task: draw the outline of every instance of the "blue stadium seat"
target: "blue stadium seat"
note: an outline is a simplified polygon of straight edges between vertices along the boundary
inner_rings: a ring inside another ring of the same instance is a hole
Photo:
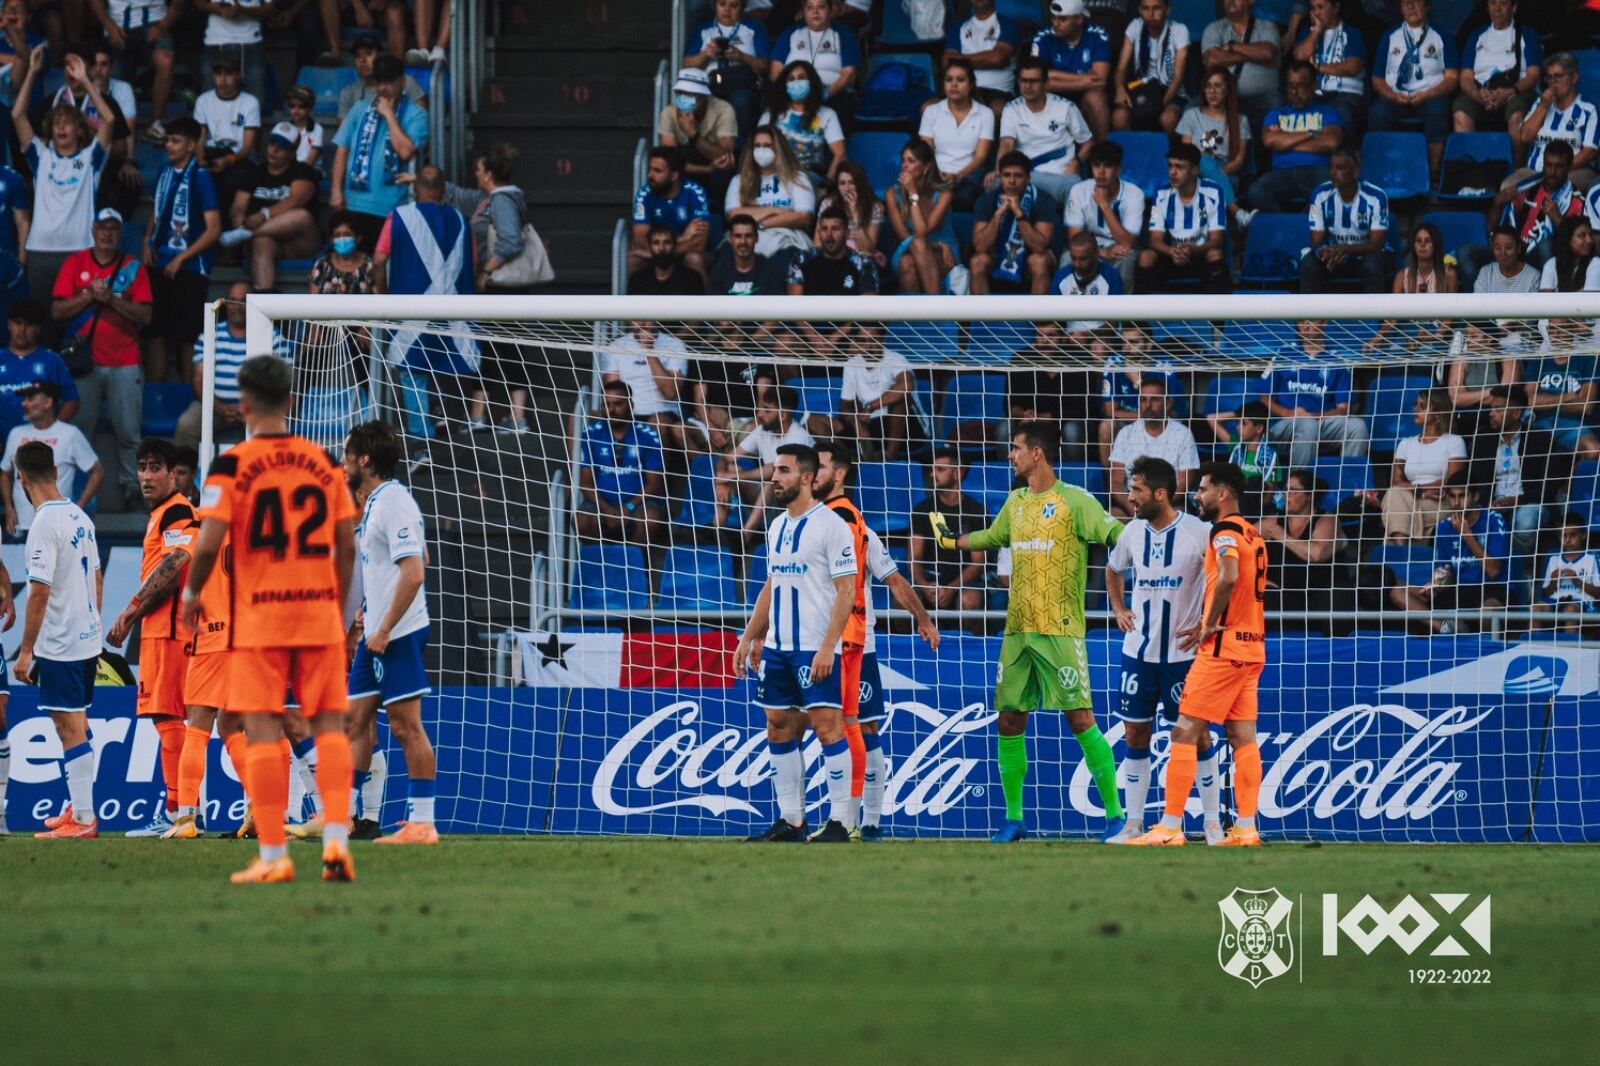
[[[1415,435],[1414,408],[1418,395],[1433,384],[1427,375],[1383,374],[1374,381],[1366,407],[1371,451],[1381,453],[1392,453],[1400,440],[1407,436]]]
[[[1274,355],[1286,345],[1292,345],[1298,341],[1294,322],[1282,320],[1248,320],[1238,319],[1225,322],[1219,351],[1225,356],[1237,358],[1261,357]]]
[[[1440,229],[1445,254],[1456,255],[1461,247],[1472,244],[1488,244],[1488,237],[1483,214],[1473,211],[1433,211],[1425,215],[1423,220],[1435,224]]]
[[[886,535],[906,532],[910,527],[912,510],[927,496],[921,466],[908,461],[858,463],[855,469],[855,500],[869,526],[881,535]]]
[[[1200,407],[1200,414],[1203,418],[1221,412],[1240,411],[1245,403],[1257,398],[1260,381],[1259,374],[1251,372],[1223,372],[1216,375],[1208,385]],[[1237,435],[1237,420],[1231,420],[1225,423],[1231,434]],[[1232,444],[1225,444],[1220,446],[1224,456],[1231,451]]]
[[[123,254],[138,258],[142,253],[143,242],[149,224],[147,220],[137,219],[129,219],[124,221],[121,249]]]
[[[175,432],[179,418],[195,399],[194,393],[188,381],[154,383],[148,381],[143,387],[142,431],[146,436],[170,438]]]
[[[881,21],[877,42],[891,51],[905,51],[918,49],[942,40],[942,36],[926,38],[917,37],[904,10],[897,0],[876,5]],[[945,26],[954,25],[954,6],[952,0],[945,0]]]
[[[838,414],[842,380],[835,376],[811,376],[784,379],[783,384],[794,391],[799,399],[798,408],[793,415],[808,414],[833,416]]]
[[[967,351],[967,361],[974,363],[1004,364],[1010,362],[1012,356],[1031,347],[1035,339],[1035,328],[1032,322],[994,321],[971,323],[969,327],[969,341]]]
[[[139,170],[144,183],[144,188],[153,192],[161,174],[168,164],[167,158],[163,147],[151,144],[141,139],[135,142],[134,161]]]
[[[1391,201],[1406,199],[1427,194],[1431,188],[1425,135],[1418,133],[1385,131],[1368,133],[1362,140],[1362,179],[1385,189]]]
[[[715,488],[716,470],[716,458],[709,455],[698,455],[690,463],[683,492],[683,504],[675,519],[676,523],[692,527],[709,528],[714,521],[716,504]],[[742,522],[742,504],[736,492],[730,506],[725,527],[738,530]]]
[[[754,604],[767,578],[768,549],[764,539],[758,543],[747,564],[745,576],[745,602],[750,605]]]
[[[1182,23],[1189,29],[1191,40],[1198,45],[1205,26],[1219,17],[1219,9],[1215,0],[1172,0],[1170,18]]]
[[[937,96],[938,85],[932,56],[925,52],[898,52],[874,55],[868,64],[856,119],[860,125],[881,125],[887,123],[903,127],[916,124],[923,104]]]
[[[1334,512],[1344,501],[1374,488],[1371,462],[1365,457],[1345,457],[1341,458],[1319,457],[1314,466],[1313,473],[1327,489],[1319,500],[1319,508],[1326,512]]]
[[[1298,281],[1300,258],[1310,241],[1308,217],[1304,212],[1290,213],[1258,213],[1251,222],[1246,239],[1240,282],[1250,284],[1276,284]]]
[[[1007,416],[1007,376],[999,373],[966,373],[953,375],[946,384],[936,432],[939,440],[950,440],[959,426],[973,422],[996,424],[1004,421]]]
[[[579,549],[570,606],[580,610],[643,610],[649,607],[649,576],[643,553],[637,547],[609,544],[605,545],[583,544]]]
[[[1159,350],[1174,358],[1186,355],[1209,353],[1213,345],[1213,329],[1209,320],[1158,320],[1152,323],[1151,336]]]
[[[1106,503],[1106,495],[1107,489],[1105,468],[1098,463],[1078,462],[1064,462],[1058,465],[1057,472],[1059,479],[1066,483],[1083,489],[1103,504]]]
[[[898,178],[900,167],[900,154],[910,137],[902,132],[862,131],[850,134],[845,145],[847,158],[861,164],[875,193],[880,196]]]
[[[1579,515],[1592,527],[1600,516],[1600,465],[1592,460],[1584,460],[1574,467],[1570,483],[1566,510]]]
[[[735,584],[727,556],[719,550],[685,546],[674,546],[665,555],[657,605],[664,609],[702,609],[707,610],[737,606],[739,602]]]
[[[1400,544],[1385,543],[1374,549],[1367,559],[1368,564],[1386,569],[1385,584],[1393,583],[1419,587],[1428,584],[1432,577],[1433,561],[1431,548],[1416,543]]]
[[[1587,101],[1600,100],[1600,49],[1592,48],[1574,52],[1574,57],[1579,61],[1579,93]]]
[[[990,517],[995,516],[1012,490],[1015,476],[1010,463],[1002,461],[984,461],[971,464],[962,480],[962,491],[983,505]]]
[[[1036,28],[1045,25],[1042,0],[997,0],[996,9],[1000,14],[1011,20],[1031,22]]]
[[[1448,164],[1453,160],[1476,162],[1502,161],[1505,165],[1505,173],[1509,173],[1514,166],[1510,136],[1504,132],[1453,132],[1447,137],[1443,155],[1444,164]],[[1486,195],[1465,195],[1458,193],[1436,193],[1437,199],[1446,202],[1478,203],[1492,198],[1495,189],[1491,184]]]
[[[1125,153],[1121,171],[1123,178],[1131,182],[1143,191],[1147,199],[1152,198],[1157,190],[1168,185],[1166,154],[1171,142],[1167,134],[1152,132],[1114,131],[1109,136],[1110,140],[1121,145]]]
[[[952,362],[958,359],[960,354],[959,326],[955,321],[888,323],[885,347],[905,355],[911,362]]]
[[[315,95],[313,114],[320,118],[337,117],[339,97],[344,87],[360,79],[358,74],[352,66],[326,67],[307,66],[301,69],[296,76],[296,84],[303,85],[312,90]]]
[[[450,104],[451,90],[451,81],[449,69],[444,70],[442,74],[442,85],[435,87],[432,83],[432,66],[408,67],[405,72],[416,81],[429,100],[430,107],[446,107]]]
[[[957,246],[964,246],[972,243],[972,236],[975,223],[975,215],[970,212],[960,212],[952,211],[950,216]]]

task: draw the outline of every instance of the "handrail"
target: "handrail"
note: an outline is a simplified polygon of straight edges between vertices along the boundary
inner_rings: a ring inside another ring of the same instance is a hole
[[[640,138],[636,143],[632,164],[632,186],[634,190],[641,188],[645,182],[648,165],[648,154],[651,143],[645,138]]]
[[[671,62],[664,59],[658,65],[654,83],[653,105],[649,120],[650,135],[649,140],[652,145],[656,142],[656,131],[659,117],[666,107],[671,95],[671,87],[673,79]]]
[[[629,242],[627,220],[618,219],[615,226],[612,239],[611,292],[616,295],[623,295],[626,290],[626,261]],[[597,349],[609,341],[607,323],[597,320],[594,324],[594,340]]]
[[[670,43],[669,59],[671,76],[675,78],[681,65],[681,58],[684,52],[688,28],[686,24],[687,11],[684,0],[673,0],[671,12]]]

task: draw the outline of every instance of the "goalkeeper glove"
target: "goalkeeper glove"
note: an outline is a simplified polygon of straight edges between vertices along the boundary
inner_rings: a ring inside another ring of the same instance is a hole
[[[942,549],[955,550],[958,546],[956,537],[951,531],[943,514],[935,511],[929,513],[929,522],[933,536],[937,545]]]

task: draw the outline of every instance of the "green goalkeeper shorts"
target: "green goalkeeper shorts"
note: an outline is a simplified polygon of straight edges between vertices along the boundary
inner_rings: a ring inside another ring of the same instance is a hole
[[[1072,710],[1092,707],[1085,641],[1081,638],[1030,633],[1008,633],[1003,637],[996,677],[995,709],[999,711]]]

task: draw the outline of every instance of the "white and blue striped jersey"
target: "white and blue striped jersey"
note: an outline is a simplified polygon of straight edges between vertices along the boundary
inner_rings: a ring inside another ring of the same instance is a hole
[[[818,651],[825,636],[835,599],[834,579],[858,573],[852,534],[844,520],[820,502],[796,519],[785,510],[767,526],[768,578],[771,589],[767,643],[777,651]]]
[[[1200,624],[1205,597],[1204,558],[1208,547],[1209,525],[1195,516],[1180,512],[1172,523],[1159,530],[1138,517],[1128,523],[1110,555],[1109,565],[1124,572],[1131,570],[1132,607],[1137,627],[1125,635],[1122,655],[1147,662],[1192,661],[1196,652],[1178,648],[1178,632]]]
[[[39,508],[27,533],[25,548],[27,580],[48,586],[46,613],[33,649],[38,658],[58,662],[74,662],[97,657],[102,650],[101,623],[96,577],[100,567],[95,528],[91,520],[71,500],[49,500]]]
[[[1342,21],[1339,25],[1325,29],[1319,34],[1312,60],[1317,66],[1341,63],[1350,58],[1361,58],[1364,63],[1368,52],[1364,39],[1358,30]],[[1318,92],[1363,95],[1366,88],[1363,70],[1351,75],[1318,74],[1317,87]],[[1301,28],[1298,40],[1303,40],[1311,31],[1309,26]]]
[[[1151,212],[1149,229],[1151,233],[1164,233],[1169,244],[1203,245],[1213,232],[1226,229],[1225,199],[1220,185],[1208,179],[1198,179],[1194,196],[1185,202],[1178,189],[1169,185],[1156,191]]]
[[[401,561],[412,556],[426,558],[423,520],[420,510],[408,489],[397,481],[390,480],[380,483],[367,498],[356,532],[362,586],[364,623],[367,633],[377,630],[387,616],[399,584]],[[419,590],[390,633],[390,639],[397,639],[427,627],[429,620],[425,588]]]
[[[876,533],[867,527],[867,566],[870,579],[885,584],[899,569]],[[874,654],[876,649],[874,606],[870,586],[865,589],[865,634],[863,644],[863,654]]]
[[[1310,231],[1327,233],[1327,243],[1334,245],[1356,245],[1365,243],[1376,229],[1388,231],[1390,227],[1389,198],[1380,187],[1368,182],[1359,181],[1353,200],[1345,201],[1331,182],[1324,182],[1314,191],[1308,212]]]
[[[1553,141],[1565,141],[1572,147],[1575,158],[1582,149],[1597,147],[1597,139],[1600,135],[1600,111],[1579,95],[1568,109],[1559,109],[1552,105],[1547,111],[1543,122],[1530,148],[1526,166],[1538,173],[1542,172],[1542,164],[1545,148]]]

